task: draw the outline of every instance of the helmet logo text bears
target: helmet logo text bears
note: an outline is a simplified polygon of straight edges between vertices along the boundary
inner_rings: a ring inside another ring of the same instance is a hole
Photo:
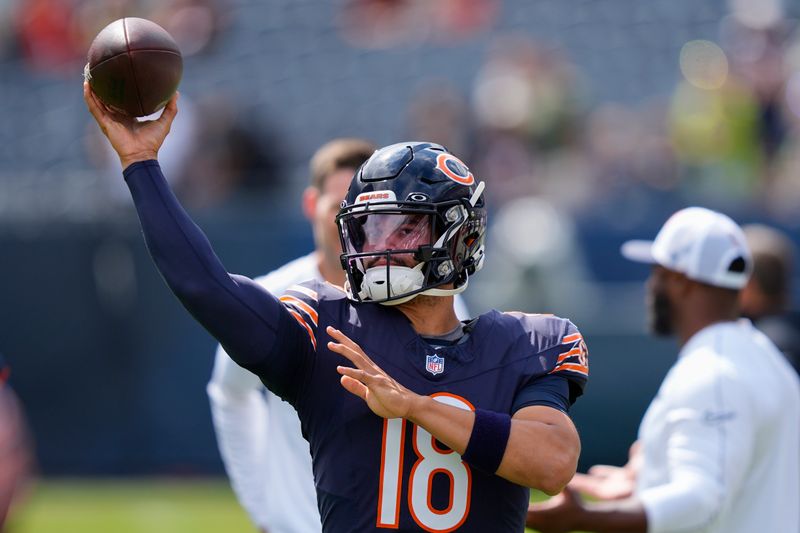
[[[360,194],[356,199],[355,204],[358,204],[375,201],[395,201],[396,197],[395,192],[390,190],[388,191],[376,191],[364,193]]]
[[[473,174],[469,171],[468,167],[458,158],[451,154],[440,154],[437,158],[437,162],[436,169],[440,171],[450,179],[462,185],[469,186],[473,185],[475,181]]]

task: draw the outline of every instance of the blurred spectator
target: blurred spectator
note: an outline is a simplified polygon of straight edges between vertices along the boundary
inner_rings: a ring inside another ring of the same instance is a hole
[[[19,52],[25,65],[33,70],[44,73],[74,77],[77,70],[86,60],[86,53],[91,42],[100,30],[113,21],[123,17],[140,16],[147,16],[141,6],[141,0],[19,0],[13,20]]]
[[[683,184],[686,194],[706,201],[736,203],[745,202],[758,191],[763,161],[759,146],[759,112],[758,103],[752,91],[738,76],[732,75],[728,58],[718,45],[709,41],[692,41],[685,44],[681,50],[680,65],[684,80],[679,83],[673,95],[670,117],[670,130],[672,141],[683,170]]]
[[[81,43],[74,26],[75,2],[68,0],[21,0],[16,16],[17,36],[22,57],[26,65],[35,70],[49,72],[65,72],[71,69],[83,52],[85,56],[85,50],[81,51]]]
[[[776,163],[766,196],[766,207],[772,216],[780,217],[790,223],[798,221],[798,213],[797,206],[800,202],[800,182],[797,178],[797,170],[800,166],[800,32],[796,32],[793,42],[787,46],[784,56],[783,70],[786,80],[781,107],[784,111],[786,137],[777,156]]]
[[[682,47],[680,64],[684,79],[675,92],[673,100],[671,131],[679,155],[685,165],[688,190],[712,198],[722,196],[733,202],[748,203],[768,193],[775,180],[781,153],[790,139],[790,119],[785,99],[790,71],[784,64],[790,34],[779,1],[750,2],[735,0],[731,2],[732,14],[724,19],[720,26],[720,45],[709,41],[689,41]]]
[[[339,15],[339,26],[345,39],[354,45],[371,48],[386,48],[403,44],[412,44],[427,41],[449,44],[471,36],[489,27],[495,20],[499,11],[499,0],[438,0],[434,2],[427,0],[347,0]]]
[[[0,2],[0,58],[4,59],[16,56],[19,52],[19,45],[17,35],[15,35],[17,21],[14,19],[17,12],[17,0]]]
[[[220,194],[215,185],[213,191],[208,190],[212,185],[193,185],[185,183],[190,161],[197,147],[200,126],[195,104],[189,95],[181,94],[181,114],[174,120],[171,134],[160,150],[159,157],[161,166],[174,177],[172,184],[181,193],[186,189],[194,189],[185,193],[190,197],[189,205],[204,204]],[[119,161],[114,151],[98,129],[93,124],[88,124],[85,145],[89,159],[97,166],[105,180],[103,194],[115,204],[128,207],[130,203],[128,189],[118,172]],[[160,116],[161,110],[151,115],[140,120],[147,120]],[[225,181],[225,175],[219,175],[219,181]]]
[[[291,152],[276,133],[255,114],[238,105],[235,100],[223,93],[204,94],[197,102],[195,134],[186,163],[175,182],[176,195],[193,207],[206,207],[220,203],[236,193],[256,194],[268,192],[283,184],[291,158]]]
[[[11,371],[0,354],[0,531],[4,531],[4,526],[14,505],[22,494],[29,477],[33,461],[31,441],[29,437],[25,420],[20,404],[7,383]]]
[[[754,265],[752,276],[741,294],[740,306],[742,314],[752,320],[757,328],[766,334],[784,354],[795,369],[800,373],[800,313],[790,311],[792,289],[791,285],[796,255],[794,244],[781,232],[768,226],[755,224],[742,227],[753,257]]]
[[[457,88],[447,80],[430,80],[418,87],[413,96],[409,105],[407,133],[406,138],[413,139],[426,139],[444,145],[453,153],[466,158],[470,152],[472,126],[466,101]]]
[[[187,207],[204,208],[220,204],[238,192],[263,193],[281,184],[287,171],[286,151],[276,136],[258,121],[254,115],[247,115],[225,93],[205,94],[196,101],[186,94],[181,93],[181,111],[174,121],[171,132],[158,154],[161,166],[171,177],[171,186]],[[98,129],[89,125],[85,146],[90,158],[110,181],[106,182],[108,197],[121,205],[130,206],[127,189],[116,169],[119,163],[113,150]],[[160,111],[139,120],[146,120],[161,116]]]
[[[185,57],[210,51],[228,26],[230,22],[230,8],[228,0],[171,0],[164,2],[159,2],[151,16],[154,21],[158,23],[171,34],[178,44],[181,51]]]
[[[146,0],[20,0],[15,13],[14,21],[19,51],[26,65],[37,71],[73,76],[76,66],[84,62],[89,45],[100,30],[113,21],[125,17],[144,17],[159,23],[176,39],[184,56],[190,56],[210,49],[229,23],[227,0],[171,0],[167,2],[150,2]]]
[[[582,114],[581,93],[579,79],[572,65],[558,52],[539,45],[524,35],[502,38],[495,42],[487,60],[480,70],[475,83],[473,106],[477,126],[476,139],[476,153],[471,156],[479,174],[492,177],[494,193],[490,199],[496,207],[511,199],[540,193],[548,156],[576,147],[578,118]],[[547,174],[549,180],[558,180],[562,176]]]
[[[757,125],[758,145],[767,165],[771,165],[787,135],[786,120],[782,104],[786,81],[783,62],[787,32],[778,21],[773,26],[762,28],[747,27],[736,21],[728,19],[729,23],[723,26],[724,43],[730,57],[732,74],[739,77],[743,84],[748,87],[757,103],[758,109]]]
[[[150,18],[143,0],[70,0],[74,7],[72,24],[77,42],[79,58],[81,62],[85,62],[88,49],[95,36],[105,27],[114,21],[124,17],[137,17]]]
[[[596,302],[596,294],[587,283],[588,275],[584,257],[577,239],[577,231],[571,218],[542,198],[526,197],[512,200],[503,205],[492,218],[488,239],[494,246],[493,253],[487,257],[482,275],[470,280],[471,287],[470,306],[482,311],[492,308],[511,309],[527,312],[544,312],[570,316],[575,320],[592,312]]]

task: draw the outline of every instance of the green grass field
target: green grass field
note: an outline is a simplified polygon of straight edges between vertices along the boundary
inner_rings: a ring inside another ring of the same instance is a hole
[[[148,480],[137,481],[117,480],[112,481],[82,480],[37,481],[30,494],[16,511],[8,528],[9,533],[252,533],[256,531],[239,506],[226,480]]]
[[[39,480],[22,503],[15,511],[6,533],[255,533],[256,529],[250,523],[245,513],[239,506],[234,495],[225,479],[178,480],[162,479],[126,480]],[[533,498],[542,499],[541,493],[535,493]]]

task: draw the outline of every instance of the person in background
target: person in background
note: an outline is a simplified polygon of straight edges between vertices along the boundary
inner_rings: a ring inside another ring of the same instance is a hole
[[[742,291],[740,302],[742,315],[752,320],[755,326],[774,342],[778,348],[785,355],[796,371],[800,372],[800,313],[791,310],[792,286],[792,278],[796,253],[794,245],[786,235],[774,228],[759,224],[753,224],[742,227],[753,257],[753,273],[748,283]]]
[[[263,531],[271,533],[308,532],[321,531],[308,444],[301,434],[300,423],[293,408],[265,388],[257,376],[236,364],[220,345],[217,350],[211,379],[207,387],[215,431],[222,458],[237,498],[255,524]],[[321,147],[310,160],[311,182],[303,193],[302,208],[313,229],[315,249],[309,254],[294,260],[255,281],[274,294],[282,294],[288,287],[309,279],[325,280],[335,285],[344,285],[344,275],[339,258],[341,251],[335,217],[355,171],[375,151],[375,146],[366,140],[341,138],[333,140]]]
[[[800,424],[800,381],[772,342],[746,319],[739,319],[739,298],[752,269],[752,259],[740,226],[725,215],[702,208],[686,208],[675,213],[662,228],[654,241],[630,241],[622,247],[625,258],[654,265],[647,286],[650,327],[654,334],[674,336],[682,346],[676,362],[670,370],[641,422],[637,444],[633,447],[629,464],[622,468],[590,471],[588,482],[584,476],[549,501],[530,505],[526,524],[544,533],[558,533],[576,530],[604,533],[716,533],[797,532],[800,528]],[[606,501],[584,502],[576,489],[592,485],[590,493]]]
[[[20,404],[7,382],[10,375],[10,370],[4,359],[0,354],[0,532],[5,530],[5,526],[15,503],[22,493],[30,477],[33,462],[32,445],[24,415]]]

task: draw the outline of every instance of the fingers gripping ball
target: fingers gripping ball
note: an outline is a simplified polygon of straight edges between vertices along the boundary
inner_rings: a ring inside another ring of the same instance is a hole
[[[88,59],[84,74],[92,90],[102,102],[111,108],[126,115],[139,117],[149,115],[162,108],[176,91],[182,76],[183,66],[182,56],[177,44],[168,32],[155,23],[142,18],[124,18],[115,21],[104,28],[96,37],[89,48]]]

